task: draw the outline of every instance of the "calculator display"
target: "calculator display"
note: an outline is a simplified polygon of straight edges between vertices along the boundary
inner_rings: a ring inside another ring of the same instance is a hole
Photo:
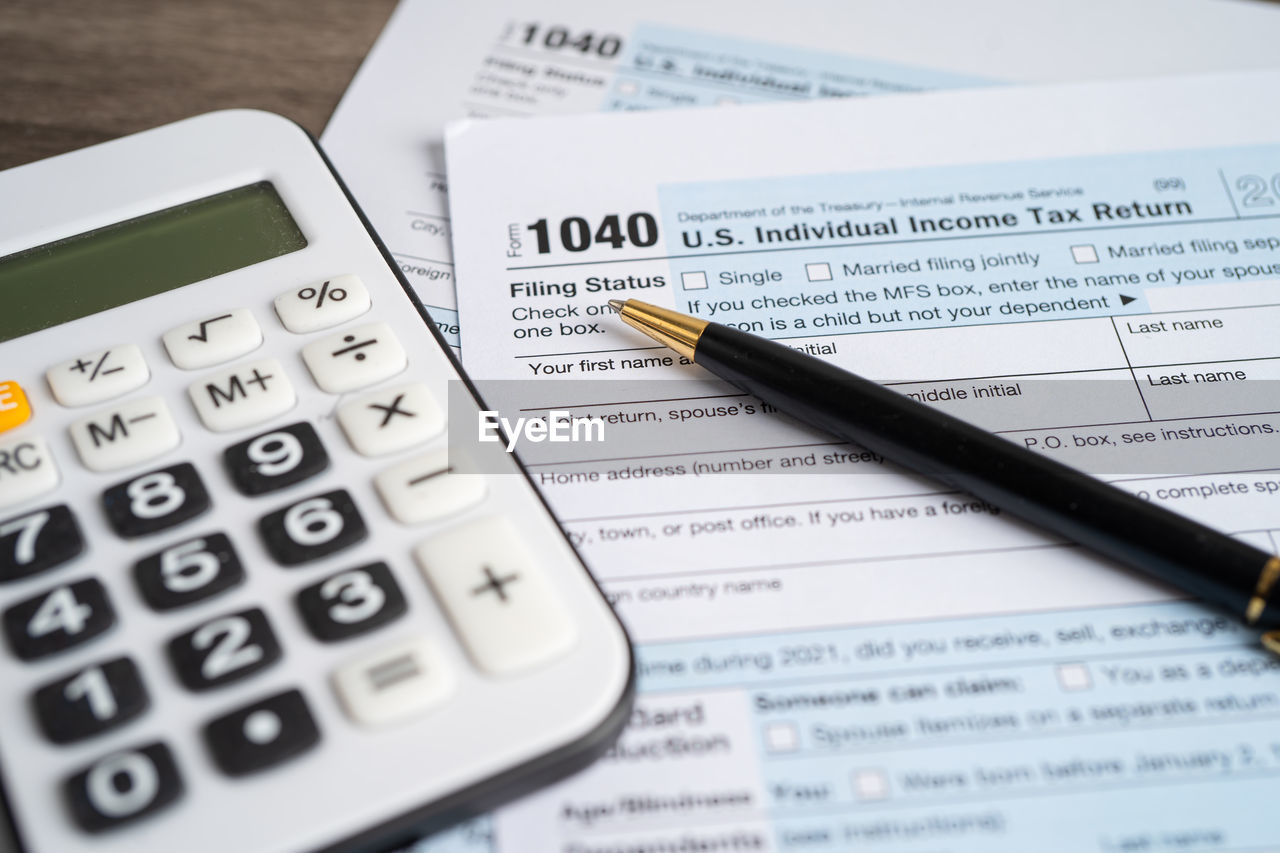
[[[0,258],[0,342],[122,305],[305,248],[307,241],[271,183],[264,181],[183,204]]]

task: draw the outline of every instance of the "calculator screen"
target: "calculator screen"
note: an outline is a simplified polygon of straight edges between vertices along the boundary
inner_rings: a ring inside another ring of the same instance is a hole
[[[271,183],[264,181],[183,204],[0,258],[0,342],[125,304],[301,249],[308,243]]]

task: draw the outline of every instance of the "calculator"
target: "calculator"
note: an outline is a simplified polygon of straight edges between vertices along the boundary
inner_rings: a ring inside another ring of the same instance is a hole
[[[309,135],[286,119],[260,111],[213,113],[0,173],[0,778],[12,841],[21,851],[240,852],[389,849],[577,770],[608,748],[629,714],[634,671],[626,634],[515,458],[502,452],[480,467],[448,440],[449,423],[475,424],[482,405],[397,268]]]

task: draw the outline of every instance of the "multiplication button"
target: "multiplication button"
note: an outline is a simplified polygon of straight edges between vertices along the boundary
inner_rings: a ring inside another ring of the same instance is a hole
[[[46,377],[53,395],[61,405],[69,407],[87,406],[123,395],[144,385],[149,380],[150,372],[138,345],[129,344],[89,353],[58,365],[47,371]]]
[[[73,423],[68,431],[84,466],[96,473],[117,470],[155,458],[177,447],[181,440],[179,429],[163,399],[159,397],[147,397],[102,411]]]
[[[260,361],[239,365],[211,375],[189,386],[188,393],[204,425],[212,431],[227,431],[254,425],[271,419],[291,409],[296,404],[296,394],[279,360],[265,359]]]
[[[362,455],[375,456],[395,453],[427,441],[444,430],[444,414],[426,386],[419,382],[372,393],[338,408],[337,419],[353,448]]]
[[[171,330],[163,336],[163,343],[173,363],[181,369],[192,370],[208,367],[227,362],[251,352],[262,344],[263,338],[259,325],[249,310],[242,308],[215,314],[190,322]]]
[[[575,642],[576,631],[567,608],[510,523],[500,517],[467,523],[419,544],[414,553],[421,569],[477,667],[493,675],[510,675],[546,662],[566,652]]]
[[[323,338],[303,347],[302,357],[318,386],[324,391],[336,394],[356,390],[376,383],[402,372],[407,365],[406,353],[391,328],[385,323],[371,323]]]
[[[371,303],[369,294],[359,277],[347,274],[304,286],[281,295],[275,299],[274,305],[278,316],[285,328],[292,332],[302,334],[329,328],[360,316],[369,310]]]

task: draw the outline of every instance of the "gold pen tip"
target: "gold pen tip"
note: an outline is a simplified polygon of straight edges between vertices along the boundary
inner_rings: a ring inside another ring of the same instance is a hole
[[[612,299],[608,301],[609,306],[616,312],[621,313],[624,306],[624,300]]]

